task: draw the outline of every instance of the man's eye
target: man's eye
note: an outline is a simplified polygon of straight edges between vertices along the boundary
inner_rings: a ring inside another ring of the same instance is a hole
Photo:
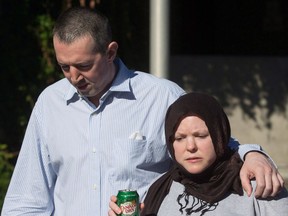
[[[86,71],[90,69],[91,69],[92,65],[80,65],[79,64],[78,69],[82,71]]]
[[[61,69],[66,72],[70,71],[69,70],[69,66],[65,65],[60,65]]]

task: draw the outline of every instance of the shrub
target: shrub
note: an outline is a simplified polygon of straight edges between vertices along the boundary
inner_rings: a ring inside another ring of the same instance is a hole
[[[6,144],[0,144],[0,206],[2,209],[4,199],[12,174],[14,167],[11,162],[11,160],[15,157],[15,153],[8,152]],[[0,210],[1,212],[1,208]]]

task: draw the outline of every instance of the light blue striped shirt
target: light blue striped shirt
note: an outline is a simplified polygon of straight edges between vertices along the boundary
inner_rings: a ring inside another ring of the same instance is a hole
[[[103,95],[97,108],[84,97],[79,96],[76,89],[69,83],[67,79],[63,79],[46,88],[39,97],[31,115],[18,159],[5,200],[2,212],[3,216],[14,215],[24,215],[91,216],[100,216],[107,215],[109,201],[112,194],[116,195],[119,189],[137,189],[142,200],[148,187],[153,181],[157,177],[168,169],[170,165],[170,160],[166,150],[163,124],[167,107],[184,92],[179,86],[167,80],[158,78],[146,73],[128,70],[121,60],[116,59],[119,69],[117,76],[109,90]]]

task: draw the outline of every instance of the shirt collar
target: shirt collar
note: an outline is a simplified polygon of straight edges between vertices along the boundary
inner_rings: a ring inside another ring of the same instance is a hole
[[[130,92],[131,91],[130,86],[130,79],[133,74],[129,70],[125,65],[120,58],[116,58],[114,62],[117,66],[118,68],[118,72],[115,79],[112,84],[109,90],[110,91],[128,92]]]

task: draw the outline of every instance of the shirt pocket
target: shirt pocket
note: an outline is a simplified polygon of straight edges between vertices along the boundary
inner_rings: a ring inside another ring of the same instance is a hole
[[[116,184],[120,185],[125,182],[127,183],[131,181],[139,181],[139,170],[138,166],[147,163],[151,160],[151,156],[149,153],[149,149],[148,145],[147,140],[120,139],[114,140],[113,146],[111,152],[113,163],[108,170],[109,174],[109,180],[112,185]],[[129,187],[126,184],[121,187]]]
[[[165,146],[159,142],[148,140],[118,139],[113,142],[113,147],[111,150],[111,154],[113,162],[107,170],[108,174],[108,178],[112,191],[116,191],[120,189],[137,189],[141,198],[143,196],[148,186],[159,174],[159,170],[161,170],[161,167],[157,167],[160,161],[164,160],[167,156]],[[162,164],[158,166],[164,166]]]
[[[151,160],[148,150],[149,150],[149,148],[147,140],[143,140],[123,139],[116,139],[113,144],[112,151],[113,160],[114,162],[113,167],[116,167],[118,171],[119,170],[131,168],[135,167],[135,169],[138,164],[141,164]]]

